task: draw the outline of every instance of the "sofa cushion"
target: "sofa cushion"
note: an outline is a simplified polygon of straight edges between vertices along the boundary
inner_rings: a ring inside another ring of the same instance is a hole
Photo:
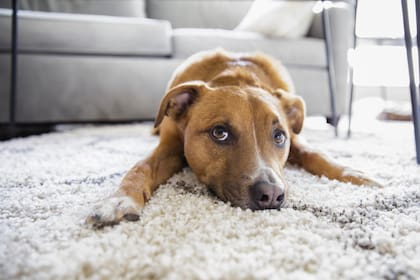
[[[149,18],[169,20],[174,28],[211,28],[232,29],[238,25],[249,9],[253,1],[251,0],[201,0],[197,1],[191,0],[146,0],[146,13]]]
[[[221,47],[230,51],[249,52],[260,51],[280,59],[284,64],[293,65],[326,67],[325,46],[323,40],[314,38],[301,38],[293,39],[271,38],[256,33],[224,30],[218,29],[175,29],[173,32],[173,39],[174,57],[185,58],[199,51]]]
[[[170,40],[171,26],[169,22],[165,21],[140,18],[129,18],[106,16],[40,12],[26,11],[20,11],[18,15],[19,19],[19,50],[24,51],[63,53],[90,54],[131,55],[143,55],[166,56],[171,54],[171,45]],[[11,10],[5,9],[0,9],[0,34],[10,34],[11,26]],[[10,50],[10,36],[0,36],[0,50]]]

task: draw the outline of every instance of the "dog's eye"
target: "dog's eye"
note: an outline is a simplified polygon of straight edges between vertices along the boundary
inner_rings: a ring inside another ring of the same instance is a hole
[[[227,128],[223,126],[219,125],[216,126],[211,129],[211,130],[210,134],[213,139],[218,142],[222,142],[227,141],[229,137],[229,133]]]
[[[277,129],[276,128],[273,132],[273,140],[276,145],[281,147],[282,146],[286,143],[286,136],[284,132],[284,131]]]

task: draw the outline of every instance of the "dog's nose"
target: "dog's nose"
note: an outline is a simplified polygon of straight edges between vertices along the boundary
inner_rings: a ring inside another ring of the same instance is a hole
[[[250,196],[252,200],[257,207],[257,209],[279,209],[284,200],[284,194],[283,190],[279,187],[273,184],[265,182],[258,182],[250,187]]]

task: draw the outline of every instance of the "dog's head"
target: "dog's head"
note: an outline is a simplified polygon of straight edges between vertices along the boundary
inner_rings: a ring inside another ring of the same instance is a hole
[[[181,84],[169,90],[163,99],[156,119],[155,126],[160,124],[165,115],[173,119],[184,136],[184,154],[189,165],[200,181],[207,185],[219,198],[242,208],[259,209],[280,208],[285,200],[287,193],[287,186],[282,171],[288,157],[291,143],[291,135],[299,133],[302,127],[305,113],[304,101],[299,97],[280,89],[273,92],[269,92],[260,88],[248,87],[244,88],[231,86],[212,88],[203,82],[196,81]]]

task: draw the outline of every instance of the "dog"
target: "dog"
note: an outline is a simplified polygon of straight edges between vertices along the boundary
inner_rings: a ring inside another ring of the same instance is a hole
[[[161,102],[154,125],[160,136],[159,144],[147,158],[139,162],[127,172],[115,194],[96,207],[85,221],[96,228],[117,224],[122,220],[135,221],[139,219],[141,210],[160,184],[164,183],[173,175],[188,165],[201,182],[207,186],[217,197],[233,206],[254,210],[271,209],[278,209],[286,202],[288,186],[282,172],[286,162],[297,165],[313,174],[358,185],[381,185],[361,172],[339,164],[324,154],[308,145],[300,135],[305,117],[305,104],[302,98],[295,94],[294,85],[286,69],[279,61],[260,53],[247,54],[227,52],[220,49],[198,53],[192,56],[176,69],[168,85],[168,89]]]

